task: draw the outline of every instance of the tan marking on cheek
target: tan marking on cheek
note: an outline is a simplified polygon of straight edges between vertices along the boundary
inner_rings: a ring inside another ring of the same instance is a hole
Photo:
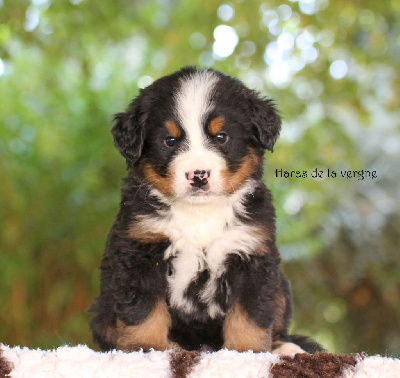
[[[165,177],[158,174],[152,165],[145,162],[147,161],[142,161],[139,166],[139,170],[140,169],[144,177],[146,183],[152,186],[164,195],[168,197],[173,197],[173,176],[171,172],[168,172],[167,176]]]
[[[215,135],[221,131],[224,125],[225,119],[222,117],[217,117],[213,119],[212,119],[208,126],[209,133],[212,135]]]
[[[221,171],[221,174],[223,182],[223,191],[229,194],[233,194],[237,190],[245,183],[247,179],[251,177],[256,171],[261,162],[261,158],[254,153],[250,148],[250,153],[244,157],[240,166],[239,169],[234,172],[230,172],[228,168]]]
[[[165,126],[168,130],[171,136],[175,138],[180,138],[181,136],[181,131],[177,124],[175,122],[171,121],[166,121],[165,124]]]
[[[225,319],[223,326],[224,343],[223,347],[232,350],[236,350],[240,352],[251,350],[256,352],[267,351],[271,351],[272,340],[271,335],[271,329],[263,329],[252,322],[240,304],[236,303],[229,311]]]
[[[117,341],[116,345],[118,349],[130,352],[142,348],[145,350],[149,350],[151,348],[162,351],[167,349],[172,345],[168,339],[168,332],[171,325],[171,318],[165,301],[159,300],[154,307],[153,311],[149,315],[141,324],[134,326],[127,325],[119,319],[117,319]]]

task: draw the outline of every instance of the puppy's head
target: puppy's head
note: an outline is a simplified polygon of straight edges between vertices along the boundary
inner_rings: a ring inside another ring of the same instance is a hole
[[[141,91],[125,113],[120,113],[115,116],[116,122],[112,130],[115,143],[131,168],[138,169],[146,183],[155,189],[163,196],[169,199],[196,202],[207,202],[224,195],[231,195],[253,176],[261,174],[262,157],[266,149],[271,151],[279,134],[281,122],[270,100],[260,98],[257,93],[248,89],[238,80],[213,70],[187,67],[169,76],[163,77]]]

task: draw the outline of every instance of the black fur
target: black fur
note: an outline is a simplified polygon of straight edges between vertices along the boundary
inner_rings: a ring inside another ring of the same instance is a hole
[[[168,334],[170,340],[189,350],[194,350],[206,345],[217,350],[224,345],[223,328],[225,314],[211,318],[199,294],[211,276],[207,266],[200,270],[186,289],[184,296],[194,303],[193,311],[188,313],[170,305],[168,294],[168,276],[174,274],[173,257],[165,260],[164,253],[170,244],[168,240],[160,239],[147,244],[131,239],[129,232],[134,217],[145,215],[157,217],[163,210],[168,211],[168,206],[151,193],[152,186],[146,181],[140,164],[144,161],[151,165],[161,178],[167,177],[169,164],[175,155],[185,150],[185,133],[181,127],[182,135],[175,148],[163,148],[163,141],[169,132],[162,124],[167,120],[174,121],[179,127],[179,118],[174,105],[174,95],[179,87],[180,79],[189,77],[199,71],[194,67],[187,67],[176,73],[158,80],[142,91],[125,112],[117,114],[112,132],[116,146],[127,161],[128,173],[123,189],[119,212],[109,235],[101,267],[101,292],[89,310],[97,313],[90,322],[94,340],[103,351],[117,347],[117,319],[128,325],[138,325],[144,322],[160,298],[166,301],[172,324]],[[232,250],[224,262],[224,272],[217,280],[214,300],[224,314],[236,303],[240,303],[251,322],[261,329],[273,328],[273,341],[294,342],[310,352],[322,350],[320,346],[301,336],[289,335],[288,328],[292,310],[290,286],[279,270],[280,260],[275,238],[275,213],[270,192],[262,182],[262,163],[250,176],[257,183],[252,192],[246,196],[244,204],[248,217],[237,213],[238,219],[248,225],[262,225],[268,234],[263,242],[269,253],[247,254],[240,250]],[[260,98],[257,93],[246,88],[240,81],[213,70],[219,81],[211,99],[216,105],[205,121],[205,125],[216,117],[224,116],[224,131],[231,136],[230,143],[219,145],[211,135],[208,140],[209,148],[223,156],[230,172],[235,172],[249,152],[248,146],[262,159],[265,149],[272,151],[281,127],[280,118],[270,100]],[[278,320],[276,301],[279,294],[283,298],[280,305],[283,312],[282,319]]]

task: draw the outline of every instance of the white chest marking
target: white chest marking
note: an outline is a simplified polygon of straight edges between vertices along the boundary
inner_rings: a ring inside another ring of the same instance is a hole
[[[167,235],[171,242],[170,246],[164,253],[165,260],[173,256],[173,273],[168,279],[170,299],[171,305],[175,306],[188,313],[193,311],[195,304],[185,296],[186,289],[199,272],[207,268],[210,273],[210,278],[201,293],[201,301],[208,305],[208,312],[211,318],[223,313],[214,300],[216,285],[216,281],[224,271],[224,261],[228,254],[239,253],[251,254],[257,249],[257,245],[262,242],[257,235],[257,227],[245,224],[238,219],[237,214],[246,215],[243,203],[246,194],[252,192],[255,184],[250,180],[239,190],[231,196],[220,196],[216,201],[208,203],[191,204],[187,202],[179,202],[171,204],[170,209],[164,212],[157,218],[147,216],[139,218],[144,226],[150,231]]]

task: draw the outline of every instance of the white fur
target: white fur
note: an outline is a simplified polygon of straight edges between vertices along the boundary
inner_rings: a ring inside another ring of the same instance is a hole
[[[211,97],[213,89],[219,79],[214,73],[206,71],[199,71],[181,81],[181,85],[179,90],[175,97],[175,102],[181,126],[184,130],[186,135],[186,143],[185,150],[177,155],[175,159],[171,162],[171,171],[174,174],[173,185],[174,194],[178,197],[193,202],[202,202],[206,201],[205,196],[200,197],[188,196],[192,189],[190,183],[187,179],[185,173],[197,170],[203,170],[211,172],[208,182],[210,186],[210,192],[208,196],[222,193],[222,184],[221,173],[223,169],[226,169],[226,163],[223,157],[215,151],[207,147],[207,137],[204,131],[204,122],[207,115],[213,108]]]
[[[161,200],[169,205],[169,209],[160,211],[158,217],[150,216],[142,216],[138,218],[142,226],[152,232],[165,234],[171,241],[171,245],[164,253],[165,260],[174,256],[173,263],[174,274],[168,278],[171,304],[189,313],[193,311],[193,304],[184,295],[185,290],[198,273],[208,267],[210,274],[210,279],[201,294],[202,299],[209,305],[208,311],[210,316],[214,317],[222,313],[221,309],[214,303],[213,299],[216,287],[216,279],[220,277],[224,270],[223,265],[225,259],[228,254],[239,252],[249,254],[256,250],[258,245],[262,242],[255,234],[256,227],[243,224],[234,213],[246,216],[243,202],[245,195],[253,191],[255,183],[250,180],[240,189],[230,196],[219,196],[219,200],[206,203],[193,204],[182,201],[176,201],[172,202],[154,190],[152,194],[158,196]]]
[[[181,124],[185,131],[188,133],[190,146],[195,149],[204,147],[204,133],[201,126],[205,115],[213,108],[211,101],[211,95],[214,87],[218,80],[218,78],[213,72],[205,71],[199,71],[185,79],[182,79],[180,88],[175,97],[175,101]]]
[[[288,356],[298,353],[306,353],[304,350],[297,345],[293,343],[287,342],[289,343],[284,343],[277,348],[272,351],[273,354],[290,355]]]

